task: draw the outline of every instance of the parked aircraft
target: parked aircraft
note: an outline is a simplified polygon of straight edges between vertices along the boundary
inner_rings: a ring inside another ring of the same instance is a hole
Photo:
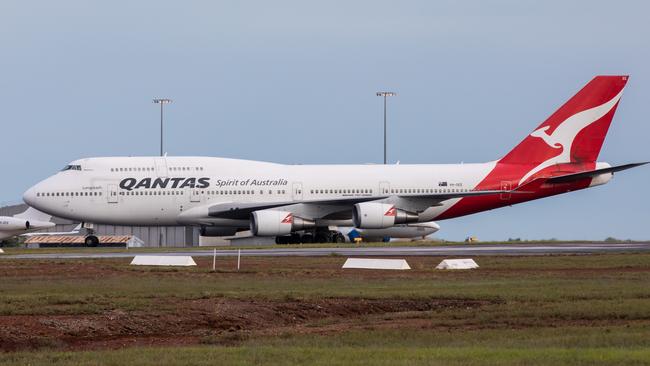
[[[12,217],[0,216],[0,241],[14,236],[23,235],[27,233],[54,227],[55,223],[49,222],[50,216],[39,212],[30,207],[24,212]]]
[[[351,227],[339,227],[336,229],[345,235],[347,241],[353,241],[357,238],[361,238],[364,242],[387,242],[393,239],[422,239],[429,235],[439,231],[440,227],[436,222],[425,222],[421,223],[416,223],[395,225],[391,227],[382,229],[367,229]]]
[[[639,163],[614,166],[596,160],[628,79],[628,76],[597,76],[503,157],[497,160],[479,164],[367,165],[285,165],[266,162],[206,157],[110,157],[80,159],[70,163],[61,171],[30,188],[23,196],[26,203],[52,215],[91,223],[127,225],[197,225],[206,236],[226,236],[249,228],[255,236],[275,236],[280,241],[298,242],[309,237],[318,242],[333,242],[342,234],[330,226],[354,226],[361,229],[386,229],[396,225],[443,220],[609,183],[615,172],[646,164]],[[96,244],[97,237],[89,236],[86,243]]]

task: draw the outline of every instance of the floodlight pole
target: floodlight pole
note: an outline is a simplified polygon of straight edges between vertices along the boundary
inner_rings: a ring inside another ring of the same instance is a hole
[[[383,123],[384,121],[383,129],[384,157],[383,161],[384,165],[387,164],[387,97],[398,95],[392,92],[381,91],[383,92],[377,92],[376,95],[383,97]]]
[[[160,104],[160,156],[163,156],[164,152],[163,147],[163,108],[164,104],[168,104],[172,102],[172,100],[171,99],[161,98],[157,98],[153,99],[153,103]]]

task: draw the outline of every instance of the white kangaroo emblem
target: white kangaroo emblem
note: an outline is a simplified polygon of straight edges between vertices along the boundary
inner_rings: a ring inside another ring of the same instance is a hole
[[[570,155],[573,142],[579,132],[591,124],[597,121],[609,112],[616,104],[622,96],[622,90],[617,95],[607,102],[603,104],[572,115],[560,124],[550,135],[546,132],[551,126],[545,126],[538,129],[531,133],[530,136],[540,138],[548,145],[552,148],[557,149],[562,148],[562,153],[543,162],[527,173],[519,182],[520,185],[534,174],[546,168],[555,164],[566,163],[570,163],[571,159]]]

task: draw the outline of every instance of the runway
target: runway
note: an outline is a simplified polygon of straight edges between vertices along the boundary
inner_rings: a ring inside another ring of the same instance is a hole
[[[241,249],[241,256],[261,256],[265,257],[284,256],[294,256],[298,257],[335,255],[346,256],[470,256],[493,255],[538,255],[561,254],[584,254],[630,252],[645,252],[650,251],[650,243],[614,243],[610,244],[602,243],[554,243],[552,244],[512,244],[504,245],[474,244],[424,247],[425,246],[397,247],[364,247],[342,248],[297,248]],[[213,256],[214,249],[199,250],[157,251],[149,251],[101,252],[101,248],[94,252],[74,252],[72,248],[70,253],[42,253],[7,255],[0,255],[0,259],[85,259],[120,258],[130,258],[136,255],[195,256]],[[237,249],[220,249],[215,251],[217,256],[235,256],[239,253]]]

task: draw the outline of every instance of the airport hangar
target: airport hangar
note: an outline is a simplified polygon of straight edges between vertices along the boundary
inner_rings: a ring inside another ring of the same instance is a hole
[[[202,245],[230,245],[229,241],[219,238],[214,237],[206,238],[200,237],[198,227],[173,226],[132,226],[100,225],[94,224],[93,229],[97,235],[130,235],[135,236],[144,241],[144,247],[190,247]],[[51,221],[57,225],[53,228],[41,231],[42,232],[65,232],[72,231],[80,223],[56,217],[52,217]],[[18,204],[0,207],[0,216],[12,216],[23,212],[29,207],[25,204]]]

